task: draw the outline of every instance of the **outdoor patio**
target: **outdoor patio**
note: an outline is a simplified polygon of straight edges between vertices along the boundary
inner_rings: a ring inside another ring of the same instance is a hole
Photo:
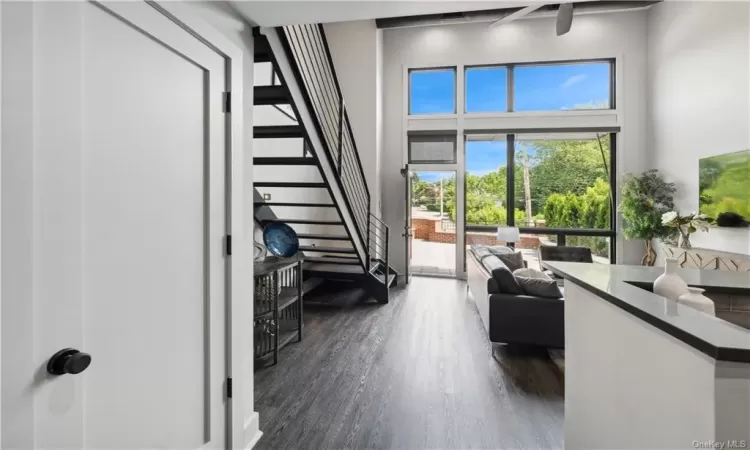
[[[410,271],[414,275],[427,275],[456,276],[455,255],[455,244],[451,243],[444,243],[428,241],[420,239],[412,239],[412,245]],[[524,258],[530,268],[540,269],[537,253],[536,249],[520,249]]]

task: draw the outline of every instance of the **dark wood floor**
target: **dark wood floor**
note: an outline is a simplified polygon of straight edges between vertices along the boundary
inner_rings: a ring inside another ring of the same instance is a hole
[[[543,351],[509,348],[488,343],[474,305],[467,298],[465,283],[457,280],[415,277],[407,288],[393,292],[390,304],[363,303],[352,293],[325,294],[336,306],[305,306],[305,340],[282,349],[279,365],[259,370],[255,377],[255,398],[263,436],[256,449],[489,449],[562,448],[564,407],[562,374]]]

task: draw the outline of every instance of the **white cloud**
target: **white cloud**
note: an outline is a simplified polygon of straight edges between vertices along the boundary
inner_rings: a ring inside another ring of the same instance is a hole
[[[560,85],[561,88],[568,88],[576,84],[581,82],[587,78],[587,76],[583,74],[578,74],[580,75],[575,75],[568,78],[565,82]]]

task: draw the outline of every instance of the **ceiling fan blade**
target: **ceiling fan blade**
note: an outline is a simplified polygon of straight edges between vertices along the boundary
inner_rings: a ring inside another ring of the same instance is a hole
[[[569,32],[571,28],[573,19],[573,13],[574,7],[572,3],[562,3],[559,8],[556,19],[556,32],[557,36],[561,36]]]

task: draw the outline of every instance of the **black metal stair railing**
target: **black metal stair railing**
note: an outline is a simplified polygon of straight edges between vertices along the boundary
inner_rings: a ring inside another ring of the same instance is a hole
[[[363,265],[369,271],[373,258],[379,259],[385,263],[387,259],[388,233],[386,225],[371,213],[371,198],[344,101],[322,24],[309,24],[279,27],[279,36],[289,58],[299,85],[305,91],[307,105],[312,114],[319,135],[324,144],[326,156],[330,165],[334,168],[336,181],[343,195],[346,206],[351,213],[355,224],[356,237],[365,251]],[[385,259],[375,258],[382,255]]]
[[[389,239],[389,228],[385,223],[370,212],[370,233],[368,236],[368,272],[371,268],[372,261],[383,263],[384,267],[384,272],[386,276],[386,283],[390,268],[389,261],[389,251],[388,247]]]

